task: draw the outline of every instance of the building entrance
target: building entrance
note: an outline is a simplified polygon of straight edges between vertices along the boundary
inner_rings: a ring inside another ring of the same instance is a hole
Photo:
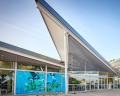
[[[108,89],[114,89],[112,88],[116,89],[120,88],[120,80],[119,78],[114,76],[114,75],[109,76],[109,74],[107,73],[101,74],[98,72],[89,72],[85,74],[86,73],[80,74],[83,72],[71,72],[69,75],[70,79],[69,80],[69,92],[73,92],[80,91],[78,92],[89,91],[101,90]]]
[[[86,90],[88,91],[92,91],[93,89],[93,91],[97,89],[98,89],[98,84],[99,86],[98,81],[98,76],[88,76],[88,79],[86,76]]]

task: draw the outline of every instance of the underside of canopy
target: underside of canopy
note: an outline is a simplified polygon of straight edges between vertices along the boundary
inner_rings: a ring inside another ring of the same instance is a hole
[[[39,6],[41,14],[43,18],[49,32],[53,41],[55,46],[62,61],[64,60],[64,37],[65,31],[59,22],[55,20],[53,16],[50,14],[44,9],[40,6]]]
[[[100,71],[111,72],[115,72],[111,67],[109,64],[96,50],[83,38],[65,21],[60,15],[43,0],[38,0],[37,2],[37,6],[42,16],[50,34],[53,41],[57,50],[62,61],[65,61],[66,57],[64,57],[67,55],[68,57],[68,67],[70,63],[73,67],[72,70],[82,71],[80,70],[93,71]],[[69,36],[68,41],[68,54],[67,54],[65,55],[65,49],[66,51],[65,42],[65,33],[68,33]],[[73,58],[75,59],[72,59]]]

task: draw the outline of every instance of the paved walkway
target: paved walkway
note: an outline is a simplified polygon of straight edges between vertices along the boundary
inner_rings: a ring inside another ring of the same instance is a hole
[[[78,92],[74,94],[70,94],[68,96],[120,96],[120,89],[111,89],[111,90],[99,90],[99,91],[90,91],[90,92]],[[65,95],[62,95],[62,94],[60,95],[60,94],[56,94],[56,95],[54,95],[52,94],[52,95],[16,95],[16,96],[65,96]],[[2,96],[13,96],[13,95],[2,95]],[[1,96],[1,95],[0,96]],[[15,96],[15,95],[14,96]]]
[[[77,94],[70,94],[70,96],[120,96],[120,89],[112,89],[110,90],[102,90],[89,92],[75,93]]]

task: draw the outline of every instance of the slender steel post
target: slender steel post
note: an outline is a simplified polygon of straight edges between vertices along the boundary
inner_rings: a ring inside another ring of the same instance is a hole
[[[107,74],[107,89],[109,89],[108,81],[109,77],[108,72]]]
[[[86,69],[86,60],[85,62],[85,73],[84,71],[85,77],[85,92],[86,90],[86,72],[87,74]]]
[[[115,78],[113,76],[113,89],[116,87],[114,86],[115,84]]]
[[[64,50],[65,64],[65,94],[68,95],[68,51],[69,53],[68,48],[68,36],[67,32],[64,32],[65,36],[64,34]]]
[[[99,84],[100,80],[99,82],[100,78],[100,75],[98,71],[98,91],[99,89]]]
[[[15,62],[15,66],[14,77],[14,95],[16,95],[16,76],[17,66],[17,62]]]
[[[103,89],[105,89],[105,77],[103,77]]]
[[[47,64],[45,67],[45,94],[47,91]]]

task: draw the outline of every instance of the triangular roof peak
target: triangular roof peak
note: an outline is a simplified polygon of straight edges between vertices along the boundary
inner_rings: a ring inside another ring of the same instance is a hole
[[[37,6],[45,22],[49,32],[52,38],[57,50],[62,61],[66,60],[65,59],[64,50],[65,52],[64,41],[65,38],[64,37],[65,33],[68,33],[69,34],[78,41],[89,51],[103,63],[109,68],[113,71],[113,69],[111,68],[109,63],[94,49],[80,34],[69,24],[51,7],[46,1],[42,0],[35,0],[37,4]]]

